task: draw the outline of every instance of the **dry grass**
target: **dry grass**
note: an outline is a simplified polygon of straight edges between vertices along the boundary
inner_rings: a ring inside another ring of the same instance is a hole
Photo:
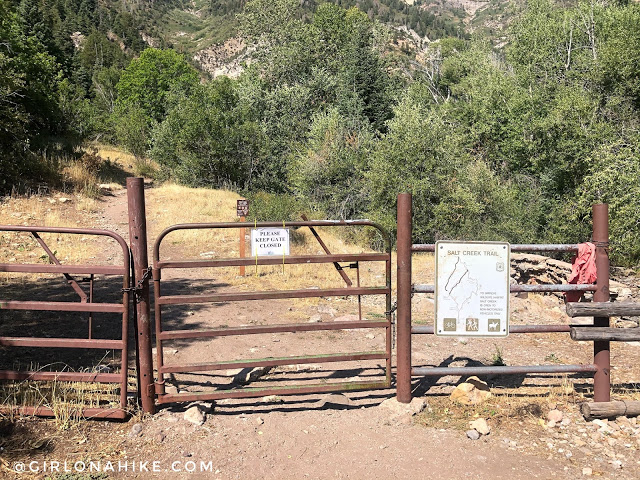
[[[104,159],[111,161],[121,166],[124,170],[132,172],[135,164],[135,157],[132,155],[117,148],[102,144],[97,143],[90,145],[96,149],[98,155]]]
[[[578,404],[586,400],[583,395],[575,391],[570,381],[564,377],[558,385],[530,386],[522,387],[492,389],[493,396],[481,404],[465,406],[455,403],[447,396],[429,398],[428,408],[423,411],[417,418],[418,423],[427,426],[437,428],[452,428],[462,430],[469,430],[469,422],[481,417],[489,421],[494,429],[504,423],[511,424],[516,421],[539,425],[544,425],[547,413],[558,405]]]
[[[96,150],[98,156],[110,163],[119,167],[121,171],[125,172],[130,176],[136,176],[151,177],[160,168],[156,163],[149,159],[136,159],[133,155],[111,146],[96,143],[89,146]],[[125,183],[116,182],[122,185]]]
[[[87,146],[85,154],[80,159],[67,161],[63,169],[63,175],[65,182],[73,187],[74,193],[54,191],[47,195],[40,195],[28,197],[6,197],[0,200],[0,224],[9,225],[33,225],[53,227],[77,227],[90,228],[96,226],[96,215],[102,207],[97,199],[101,194],[100,186],[114,189],[123,187],[126,176],[133,174],[129,164],[133,157],[123,152],[99,145]],[[99,238],[82,235],[40,234],[42,238],[63,264],[89,263],[98,256],[102,248]],[[31,234],[25,233],[0,232],[0,263],[50,263],[47,255]],[[2,273],[0,277],[1,282],[25,277],[20,275],[11,275]]]
[[[236,200],[240,198],[237,194],[227,191],[190,188],[167,184],[148,191],[146,196],[149,236],[154,240],[164,228],[177,223],[236,222]],[[246,277],[238,277],[238,268],[215,269],[215,277],[224,279],[232,285],[248,289],[293,289],[315,286],[320,288],[344,284],[332,265],[298,266],[294,265],[270,266],[246,267]],[[178,258],[205,259],[239,257],[239,229],[208,229],[173,232],[164,239],[160,259]],[[291,255],[320,254],[324,253],[308,228],[302,228],[291,232]],[[317,229],[330,250],[336,253],[355,253],[370,252],[370,249],[348,244],[338,237],[335,227]],[[384,284],[384,268],[378,263],[361,265],[361,284]],[[247,237],[246,252],[250,255],[250,242]],[[245,231],[249,236],[251,224],[247,223]],[[355,272],[347,271],[355,281]],[[207,274],[214,274],[210,269]]]
[[[5,198],[0,204],[0,224],[11,225],[32,225],[66,227],[77,227],[91,225],[93,219],[91,215],[99,209],[95,200],[73,195],[54,194],[49,197],[36,196],[27,198]],[[0,232],[0,263],[50,263],[46,253],[31,234],[18,232]],[[91,236],[50,234],[42,233],[41,237],[62,263],[79,263],[89,261],[96,256],[98,249],[97,239]],[[17,277],[2,273],[0,280],[6,280]]]
[[[242,197],[229,191],[194,188],[166,184],[146,191],[146,209],[148,221],[148,234],[151,244],[163,229],[171,225],[185,223],[236,222],[236,200]],[[338,288],[346,285],[331,263],[306,265],[247,266],[243,277],[239,276],[239,267],[203,269],[197,275],[205,278],[213,278],[238,290],[289,290],[305,288]],[[239,256],[239,229],[220,229],[214,230],[173,231],[163,240],[160,256],[161,260],[232,258]],[[345,242],[339,230],[346,227],[326,227],[316,229],[327,246],[332,253],[356,253],[371,252],[371,249]],[[322,255],[324,252],[308,228],[301,228],[291,232],[291,255]],[[384,262],[361,262],[360,267],[360,285],[365,286],[385,286]],[[432,254],[418,254],[413,256],[414,281],[418,283],[434,283],[434,259]],[[363,297],[364,313],[379,312],[383,299],[379,297]],[[317,305],[321,300],[317,298],[291,300],[296,306]],[[246,256],[250,255],[250,233],[251,223],[246,223]],[[346,268],[345,271],[355,286],[357,282],[355,269]],[[392,279],[395,279],[396,255],[392,252]],[[379,306],[372,309],[365,306],[374,302]],[[391,286],[395,296],[395,280]]]

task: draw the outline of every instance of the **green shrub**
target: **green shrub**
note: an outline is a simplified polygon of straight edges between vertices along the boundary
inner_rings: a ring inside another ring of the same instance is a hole
[[[306,203],[300,200],[291,195],[270,193],[259,191],[261,192],[250,193],[248,197],[250,204],[248,220],[251,221],[302,221],[301,215],[306,211]]]

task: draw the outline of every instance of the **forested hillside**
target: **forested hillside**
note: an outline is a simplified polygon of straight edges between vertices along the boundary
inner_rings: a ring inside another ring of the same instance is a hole
[[[393,229],[396,193],[410,190],[414,195],[415,241],[432,241],[439,238],[505,239],[514,242],[582,241],[588,238],[590,207],[593,202],[609,202],[611,209],[612,256],[617,264],[636,266],[640,260],[640,224],[640,6],[637,2],[590,0],[570,1],[532,0],[506,18],[504,2],[491,3],[471,17],[453,3],[438,11],[436,2],[407,4],[394,0],[351,0],[319,4],[290,0],[212,1],[206,5],[185,2],[180,11],[198,8],[189,17],[177,15],[176,2],[139,3],[80,0],[0,0],[0,189],[6,192],[34,181],[52,182],[63,158],[72,158],[81,142],[96,140],[124,146],[140,159],[141,169],[149,157],[158,167],[154,175],[186,184],[237,189],[253,199],[256,213],[282,218],[307,210],[330,217],[370,217]],[[239,77],[210,79],[192,59],[197,50],[235,35],[246,44]]]

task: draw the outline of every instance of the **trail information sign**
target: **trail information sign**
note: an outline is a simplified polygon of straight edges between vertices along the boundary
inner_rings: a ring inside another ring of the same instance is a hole
[[[237,216],[240,217],[244,217],[248,216],[249,206],[249,200],[243,199],[238,199],[237,202]]]
[[[255,228],[251,229],[251,248],[252,256],[280,256],[289,255],[289,228],[284,228],[272,227],[270,228]]]
[[[436,243],[436,295],[435,308],[436,314],[435,335],[448,336],[503,337],[508,335],[509,325],[510,244],[498,242],[462,242],[440,241]]]

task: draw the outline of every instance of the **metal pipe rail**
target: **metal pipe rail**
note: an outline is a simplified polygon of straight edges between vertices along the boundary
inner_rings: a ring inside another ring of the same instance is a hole
[[[158,375],[155,388],[158,404],[197,399],[239,398],[277,394],[281,395],[290,394],[377,388],[388,388],[391,384],[391,238],[379,224],[366,220],[307,220],[289,222],[258,222],[253,225],[237,222],[182,224],[171,226],[160,233],[153,246],[153,265],[152,274],[154,283],[156,338],[156,359]],[[208,260],[161,260],[160,253],[162,242],[171,232],[182,230],[223,229],[249,228],[254,226],[258,228],[271,227],[281,228],[348,227],[352,226],[369,227],[376,229],[382,237],[386,248],[384,253],[293,255],[284,257],[224,258]],[[196,303],[216,303],[220,302],[323,297],[328,296],[359,296],[363,295],[386,295],[385,320],[364,320],[345,322],[265,325],[200,329],[165,330],[162,319],[162,308],[166,305],[180,305]],[[232,291],[194,295],[162,295],[162,271],[167,269],[228,267],[233,266],[338,264],[342,262],[358,265],[358,262],[385,262],[385,285],[366,287],[346,285],[340,288],[311,288],[291,290],[263,291]],[[269,333],[321,331],[340,329],[347,330],[357,328],[385,328],[385,350],[369,352],[351,352],[278,358],[221,361],[195,364],[169,365],[164,364],[163,345],[166,341],[178,339],[211,338]],[[165,374],[198,372],[222,369],[314,363],[339,362],[374,359],[385,360],[385,379],[377,382],[334,382],[329,384],[223,390],[213,392],[166,394],[164,386]]]
[[[542,374],[565,373],[594,373],[598,371],[598,366],[591,364],[585,365],[544,365],[522,366],[489,366],[467,367],[422,367],[412,368],[411,372],[412,376],[449,376],[482,375],[517,375],[537,373]]]
[[[397,202],[398,237],[397,242],[398,259],[397,342],[397,400],[408,404],[411,400],[411,377],[427,375],[457,375],[582,372],[594,373],[594,398],[598,401],[608,401],[610,393],[609,372],[610,367],[609,354],[609,341],[599,341],[594,344],[594,364],[586,365],[513,366],[507,367],[443,367],[411,368],[411,334],[434,334],[434,326],[411,325],[411,298],[414,293],[435,293],[435,285],[412,284],[412,253],[421,252],[435,252],[435,244],[412,244],[412,203],[411,194],[399,194]],[[598,277],[595,285],[552,284],[547,285],[511,284],[509,292],[594,292],[594,302],[608,301],[609,265],[607,250],[608,242],[608,207],[604,205],[593,205],[593,241],[596,245],[596,262]],[[515,244],[510,246],[511,252],[577,252],[580,246],[576,244]],[[509,333],[532,333],[571,332],[571,325],[510,325]],[[594,317],[594,326],[608,326],[608,318]]]
[[[511,252],[554,252],[573,253],[577,252],[579,247],[578,244],[512,244],[510,247]],[[411,249],[412,252],[435,252],[435,244],[412,244]]]
[[[83,408],[81,414],[88,418],[101,418],[124,419],[127,415],[129,294],[130,278],[130,250],[124,239],[115,232],[99,229],[66,228],[35,226],[0,225],[0,231],[9,232],[25,232],[33,235],[51,258],[53,254],[38,234],[47,233],[100,236],[114,239],[122,250],[123,262],[122,266],[106,265],[62,265],[57,259],[53,258],[55,265],[0,263],[0,272],[31,273],[58,273],[64,275],[77,292],[78,286],[69,274],[96,274],[122,276],[122,303],[94,302],[92,291],[89,296],[83,295],[80,302],[68,302],[35,300],[23,301],[5,299],[0,301],[0,310],[58,311],[71,312],[108,313],[117,313],[122,316],[121,339],[100,339],[92,338],[90,317],[88,338],[58,338],[27,336],[20,337],[10,336],[0,336],[0,345],[8,347],[63,348],[77,348],[115,350],[121,351],[120,373],[114,374],[61,371],[24,371],[0,370],[0,380],[15,381],[54,381],[116,383],[120,384],[119,408]],[[37,407],[22,406],[15,409],[19,413],[31,415],[54,416],[54,411],[50,408],[41,406]]]
[[[525,292],[532,293],[544,293],[567,292],[594,292],[597,288],[595,285],[583,284],[513,284],[510,287],[510,292],[513,293]],[[421,284],[414,284],[411,288],[411,293],[435,293],[435,285]]]

